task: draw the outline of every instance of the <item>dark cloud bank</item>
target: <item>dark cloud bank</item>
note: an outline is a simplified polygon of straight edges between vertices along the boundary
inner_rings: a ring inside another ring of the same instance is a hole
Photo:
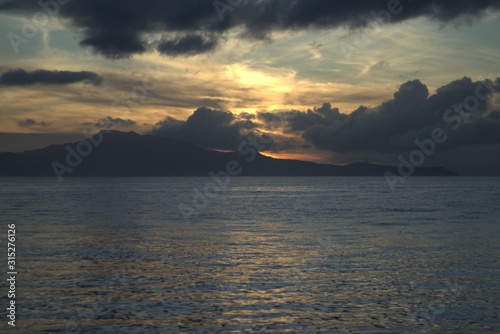
[[[96,86],[100,85],[104,79],[94,72],[82,71],[78,72],[64,71],[60,71],[36,70],[32,72],[28,72],[23,69],[14,69],[16,70],[11,70],[4,73],[0,76],[0,85],[5,86],[26,86],[39,84],[50,85],[66,85],[80,82],[89,83]]]
[[[357,28],[369,26],[375,22],[395,23],[418,17],[426,17],[443,23],[462,21],[469,22],[489,11],[498,11],[500,7],[500,0],[460,1],[421,0],[417,1],[377,0],[340,1],[322,0],[295,0],[229,1],[223,0],[214,1],[208,0],[151,0],[147,1],[133,0],[73,0],[69,1],[55,0],[0,0],[0,10],[24,14],[29,13],[45,12],[50,16],[59,15],[69,20],[74,27],[84,34],[79,44],[92,48],[96,52],[112,58],[126,57],[153,49],[170,56],[199,54],[213,50],[229,30],[238,29],[242,32],[241,37],[252,39],[267,39],[276,31],[311,29],[326,29],[340,27]],[[151,41],[151,33],[165,34],[160,41]]]
[[[492,165],[496,164],[500,173],[500,111],[498,111],[498,94],[500,90],[500,79],[473,82],[468,76],[439,88],[432,96],[427,87],[418,80],[406,82],[394,94],[394,98],[375,108],[360,107],[350,114],[345,114],[328,104],[306,111],[259,112],[255,115],[236,115],[226,111],[209,109],[204,107],[197,110],[185,122],[169,117],[155,126],[153,133],[188,141],[209,149],[235,150],[249,135],[258,136],[269,134],[275,141],[264,150],[277,152],[310,147],[329,151],[338,156],[346,155],[352,160],[364,161],[365,157],[374,156],[393,157],[394,160],[377,162],[394,163],[397,155],[408,155],[412,150],[419,149],[418,142],[428,141],[436,131],[441,131],[446,140],[436,144],[434,153],[428,158],[428,163],[437,162],[447,164],[441,157],[448,156],[449,167],[464,173],[475,173],[471,161],[468,161],[469,153],[479,150],[484,153],[482,163]],[[449,152],[459,152],[454,158]],[[462,170],[460,165],[472,165]],[[286,139],[288,134],[297,139]]]

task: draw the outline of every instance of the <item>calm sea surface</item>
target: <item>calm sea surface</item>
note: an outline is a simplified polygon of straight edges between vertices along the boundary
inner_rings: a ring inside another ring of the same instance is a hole
[[[277,333],[500,333],[500,178],[413,178],[392,193],[383,178],[233,178],[223,192],[214,189],[216,184],[208,178],[68,178],[61,184],[54,178],[0,178],[0,212],[3,224],[4,277],[6,273],[6,248],[7,224],[16,224],[17,239],[16,328],[20,333]],[[7,286],[2,282],[1,309],[7,308]],[[0,328],[7,328],[6,310]]]

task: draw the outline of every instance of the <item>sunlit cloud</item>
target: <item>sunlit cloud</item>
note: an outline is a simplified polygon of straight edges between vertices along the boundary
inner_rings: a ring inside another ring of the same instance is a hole
[[[500,51],[497,35],[500,23],[498,13],[489,5],[476,4],[455,18],[448,17],[441,12],[424,11],[429,1],[406,8],[401,17],[394,17],[393,24],[381,25],[367,19],[373,4],[365,2],[354,11],[355,15],[338,19],[346,24],[313,20],[338,15],[327,2],[323,11],[303,12],[311,17],[297,25],[283,25],[290,17],[288,12],[272,12],[271,22],[282,15],[277,25],[257,25],[255,20],[260,14],[253,5],[239,7],[226,18],[230,27],[219,32],[187,28],[182,33],[173,28],[155,30],[147,28],[139,33],[143,43],[144,52],[132,52],[120,60],[106,50],[106,45],[87,38],[105,34],[106,30],[92,31],[73,14],[53,17],[21,46],[18,55],[6,39],[0,50],[0,74],[19,69],[30,73],[39,70],[95,73],[104,79],[99,86],[82,82],[53,86],[44,85],[43,80],[28,86],[3,86],[0,90],[1,132],[39,132],[78,133],[84,130],[96,130],[95,123],[106,118],[134,122],[134,132],[149,133],[157,123],[169,117],[184,121],[201,107],[232,112],[235,116],[244,113],[255,115],[261,112],[275,113],[318,108],[327,102],[347,116],[362,105],[372,109],[391,99],[401,84],[418,78],[431,92],[465,75],[473,80],[494,79],[498,76],[498,55]],[[347,160],[353,158],[346,153],[339,155],[305,146],[301,148],[288,146],[288,151],[277,153],[286,156],[302,156],[314,161]],[[1,11],[0,34],[6,36],[11,32],[22,34],[23,26],[33,13],[29,10],[14,14]],[[210,3],[205,18],[217,26],[220,21]],[[497,110],[500,103],[493,98],[489,101],[491,110]],[[90,5],[89,19],[97,19]],[[124,10],[136,7],[127,1]],[[289,142],[303,140],[293,135]],[[273,135],[285,136],[275,129]],[[305,9],[310,4],[299,2]],[[116,47],[127,46],[126,41]]]

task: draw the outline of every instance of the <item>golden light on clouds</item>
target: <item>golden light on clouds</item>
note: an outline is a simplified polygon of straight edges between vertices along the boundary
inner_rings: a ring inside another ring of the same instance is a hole
[[[267,40],[246,40],[241,38],[242,28],[227,32],[225,39],[215,50],[201,55],[170,57],[162,55],[155,51],[139,54],[117,61],[98,56],[89,49],[81,49],[78,45],[78,34],[68,32],[61,20],[55,20],[40,32],[38,47],[33,40],[29,46],[41,48],[36,54],[24,56],[0,65],[2,71],[14,68],[80,71],[85,63],[85,70],[93,71],[104,77],[104,83],[97,87],[83,84],[45,87],[1,88],[0,93],[3,103],[1,131],[26,132],[52,131],[61,132],[78,132],[84,123],[93,123],[106,116],[135,120],[138,132],[147,131],[157,122],[169,116],[183,121],[201,106],[227,110],[237,114],[243,112],[298,110],[303,111],[329,103],[343,113],[350,113],[361,105],[374,107],[390,98],[402,82],[420,77],[432,90],[456,78],[450,67],[458,67],[458,60],[487,64],[493,63],[496,47],[482,48],[468,57],[470,47],[457,52],[457,42],[464,38],[448,30],[438,31],[423,18],[396,25],[391,25],[373,32],[367,31],[367,42],[347,61],[339,46],[341,42],[354,43],[356,34],[343,29],[325,31],[273,32]],[[26,119],[32,119],[52,125],[44,127],[19,127],[18,123]],[[67,46],[56,46],[57,36],[66,31]],[[161,35],[153,33],[146,36],[150,42],[158,41]],[[144,82],[155,83],[154,87],[143,90]],[[434,70],[446,66],[446,75]],[[489,18],[485,24],[495,24]],[[462,56],[449,58],[454,53]]]

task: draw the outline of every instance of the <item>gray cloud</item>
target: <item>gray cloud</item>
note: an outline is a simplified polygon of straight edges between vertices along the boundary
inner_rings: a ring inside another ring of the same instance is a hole
[[[63,71],[58,71],[36,70],[32,72],[28,72],[23,69],[17,69],[15,70],[11,70],[4,73],[0,76],[0,85],[7,86],[24,86],[40,84],[49,85],[66,85],[80,82],[89,83],[96,86],[100,85],[104,78],[93,72],[83,71],[79,72]]]
[[[117,118],[113,118],[109,116],[108,116],[101,119],[100,119],[95,123],[84,123],[81,125],[88,126],[92,126],[101,129],[124,128],[132,128],[137,126],[137,123],[135,121],[128,119]]]
[[[26,119],[21,121],[20,120],[17,124],[21,127],[47,127],[51,124],[43,121],[40,122],[33,119]]]
[[[394,93],[394,98],[375,108],[360,107],[349,115],[339,113],[338,109],[326,104],[322,107],[304,112],[296,111],[283,112],[279,114],[279,122],[284,132],[295,133],[319,149],[324,149],[339,153],[360,152],[376,152],[380,153],[401,152],[415,149],[415,140],[429,138],[435,128],[442,128],[447,131],[449,138],[439,149],[450,149],[465,145],[500,144],[500,121],[497,111],[489,111],[489,104],[494,94],[500,91],[500,79],[494,81],[487,80],[483,82],[474,82],[469,78],[465,77],[439,88],[434,95],[430,95],[426,86],[418,80],[410,81],[401,85],[400,89]],[[466,106],[461,107],[467,117],[457,117],[461,115],[454,111],[454,106],[472,103],[477,102],[471,113],[467,112]],[[258,118],[268,125],[273,114],[269,113],[260,113]],[[478,90],[483,99],[470,99],[477,95]]]
[[[158,51],[162,54],[171,56],[188,55],[194,55],[214,50],[217,44],[217,40],[213,38],[206,38],[200,35],[190,34],[189,35],[181,37],[174,38],[173,40],[162,40],[158,47]]]
[[[97,127],[103,128],[124,127],[134,127],[138,124],[134,121],[129,119],[113,118],[109,116],[99,120],[95,125]]]
[[[182,54],[191,55],[211,51],[217,45],[218,41],[225,38],[228,31],[237,29],[242,32],[242,37],[254,39],[269,39],[273,32],[282,31],[313,29],[328,29],[340,27],[358,28],[367,27],[376,21],[385,20],[385,23],[395,23],[419,17],[425,17],[445,23],[455,21],[476,19],[488,11],[498,11],[500,7],[500,0],[456,1],[424,0],[400,3],[395,0],[328,1],[324,0],[277,0],[245,1],[219,16],[211,0],[155,0],[145,1],[133,0],[109,1],[87,0],[73,0],[63,5],[57,5],[57,13],[70,21],[74,27],[83,33],[82,46],[90,47],[96,52],[112,58],[120,58],[148,51],[156,46],[146,38],[152,33],[166,33],[175,37],[161,43],[157,46],[160,52],[173,56]],[[38,0],[4,0],[0,5],[0,11],[8,11],[16,13],[37,12],[42,10]],[[203,34],[210,34],[213,38],[205,39]],[[395,15],[387,15],[389,7]],[[50,13],[55,13],[54,9],[46,9]],[[380,14],[372,15],[372,11]]]
[[[169,117],[162,121],[157,123],[152,133],[155,134],[187,141],[202,147],[209,149],[236,150],[238,145],[244,141],[248,135],[253,133],[257,125],[249,119],[237,116],[230,112],[202,107],[194,112],[186,121],[182,121]]]
[[[447,132],[448,140],[436,149],[443,151],[465,146],[500,144],[500,112],[490,109],[491,102],[500,90],[500,79],[473,82],[468,76],[439,88],[432,96],[426,86],[418,80],[409,81],[403,84],[391,99],[374,108],[361,106],[350,114],[344,114],[327,103],[318,108],[302,111],[258,112],[254,115],[246,113],[236,115],[229,112],[204,107],[197,110],[185,121],[169,117],[156,124],[153,133],[188,141],[205,148],[235,150],[249,133],[260,134],[272,134],[274,142],[265,149],[274,152],[313,149],[326,150],[346,156],[361,154],[365,156],[397,154],[415,150],[415,141],[431,137],[434,129],[441,128]],[[478,92],[482,97],[470,114],[463,105],[461,110],[467,113],[467,117],[459,117],[461,123],[457,125],[455,106],[470,102],[469,98],[476,96]],[[448,120],[444,119],[448,112]]]
[[[277,113],[265,112],[259,112],[258,116],[264,123],[273,127],[279,126],[279,123],[286,123],[285,132],[298,132],[303,131],[312,126],[319,124],[330,125],[336,122],[344,121],[348,119],[348,115],[341,114],[338,108],[333,108],[329,103],[325,103],[322,107],[304,112],[298,111],[281,112]]]

